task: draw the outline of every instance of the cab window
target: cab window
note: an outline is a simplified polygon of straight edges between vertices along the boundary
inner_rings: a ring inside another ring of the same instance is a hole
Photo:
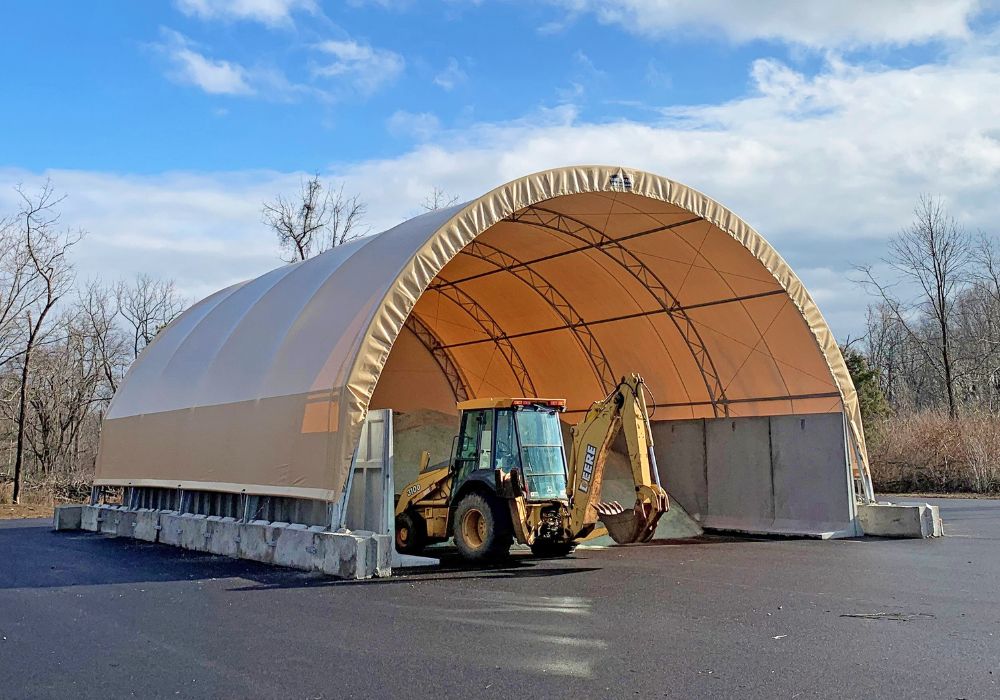
[[[520,459],[513,410],[497,410],[496,415],[495,468],[500,468],[503,472],[508,473],[513,469],[520,466]]]
[[[472,471],[482,468],[490,468],[492,460],[492,441],[494,413],[493,408],[483,410],[471,410],[463,413],[459,442],[457,448],[455,464],[457,482],[464,480]]]

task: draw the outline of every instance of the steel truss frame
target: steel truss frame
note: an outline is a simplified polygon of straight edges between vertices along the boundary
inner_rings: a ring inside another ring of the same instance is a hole
[[[562,328],[572,332],[588,360],[603,391],[607,394],[617,383],[606,354],[583,318],[561,292],[536,270],[512,255],[486,243],[474,240],[460,252],[483,261],[509,273],[537,292],[565,324]],[[452,282],[442,280],[434,287],[455,286]],[[508,339],[527,335],[527,333],[508,335]]]
[[[510,215],[505,221],[552,230],[578,240],[586,245],[573,251],[593,250],[601,252],[633,276],[654,298],[671,320],[687,346],[702,376],[715,416],[728,416],[729,412],[725,390],[707,348],[691,318],[664,282],[637,256],[617,239],[611,237],[587,223],[561,213],[537,206],[529,206]]]
[[[471,388],[467,380],[446,346],[442,344],[434,332],[412,312],[404,324],[404,327],[411,331],[422,345],[432,356],[446,378],[457,402],[468,400],[471,396]]]
[[[492,316],[470,295],[458,286],[430,286],[427,291],[434,291],[452,302],[465,312],[482,330],[490,341],[494,343],[510,369],[523,396],[532,397],[537,395],[534,384],[523,360],[507,334]]]

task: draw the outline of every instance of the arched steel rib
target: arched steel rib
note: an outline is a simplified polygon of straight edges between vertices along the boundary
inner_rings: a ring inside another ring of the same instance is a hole
[[[449,351],[440,341],[434,332],[415,315],[411,313],[404,324],[404,327],[411,331],[432,356],[446,378],[457,402],[468,400],[471,396],[470,386],[459,366],[452,357]]]
[[[607,394],[616,384],[615,376],[611,369],[607,357],[596,338],[581,316],[563,294],[544,277],[530,266],[508,253],[488,244],[475,240],[462,250],[462,254],[477,258],[508,272],[537,292],[565,323],[567,328],[573,333],[593,369],[602,390]],[[437,286],[447,285],[450,283],[442,281]]]
[[[492,316],[471,296],[456,286],[436,285],[427,289],[440,294],[454,303],[473,319],[500,351],[512,372],[523,396],[528,397],[533,397],[537,395],[533,382],[521,357],[507,335]]]
[[[514,213],[507,220],[513,222],[553,230],[576,239],[607,256],[627,271],[646,288],[671,319],[687,346],[700,370],[715,416],[720,416],[720,407],[723,415],[728,415],[728,400],[714,364],[700,335],[692,320],[663,281],[631,251],[618,241],[583,221],[543,207],[531,206]]]

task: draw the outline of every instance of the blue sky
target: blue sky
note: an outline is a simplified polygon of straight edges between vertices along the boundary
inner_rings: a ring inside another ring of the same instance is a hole
[[[722,0],[494,0],[358,0],[332,3],[318,0],[10,1],[0,9],[0,55],[6,108],[0,111],[0,207],[9,202],[10,185],[49,178],[67,195],[66,219],[90,232],[79,262],[84,275],[114,278],[143,270],[174,278],[193,298],[277,264],[276,248],[258,221],[261,201],[294,188],[304,173],[318,171],[369,201],[369,224],[377,231],[413,213],[433,186],[467,198],[529,171],[581,162],[617,162],[657,172],[698,187],[741,214],[775,244],[804,278],[840,335],[857,334],[866,301],[846,280],[852,265],[878,259],[887,237],[906,223],[919,193],[940,194],[969,228],[990,228],[999,213],[995,195],[1000,163],[1000,59],[997,4],[972,0],[881,0],[726,2]]]
[[[385,157],[404,152],[418,135],[406,132],[391,118],[398,112],[432,115],[443,128],[460,128],[475,122],[513,120],[533,109],[575,104],[584,120],[652,120],[669,105],[719,102],[743,94],[748,88],[747,64],[762,56],[790,57],[790,48],[773,41],[737,46],[705,36],[685,41],[640,39],[587,13],[567,20],[565,8],[541,3],[325,3],[321,11],[293,10],[287,20],[269,22],[232,14],[209,19],[182,3],[125,1],[92,3],[64,0],[60,2],[14,2],[0,48],[4,65],[25,67],[8,76],[8,89],[25,108],[0,113],[0,131],[24,135],[5,147],[7,162],[30,168],[95,168],[144,173],[173,169],[322,169],[332,162]],[[219,85],[207,88],[184,76],[172,55],[186,48],[211,62],[242,66],[245,87]],[[321,49],[327,41],[358,45],[385,56],[388,66],[372,60],[345,74],[327,77],[316,73],[337,60]],[[818,57],[800,51],[795,63],[814,70]],[[45,26],[44,42],[37,31],[21,32],[19,28]],[[280,76],[271,83],[253,74]]]

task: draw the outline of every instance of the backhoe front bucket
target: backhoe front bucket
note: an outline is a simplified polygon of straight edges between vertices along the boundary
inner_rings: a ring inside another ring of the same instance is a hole
[[[601,502],[595,506],[598,514],[598,518],[605,526],[609,534],[617,544],[629,544],[639,542],[647,542],[652,538],[662,511],[652,507],[648,504],[638,501],[633,509],[627,510],[617,502]]]

